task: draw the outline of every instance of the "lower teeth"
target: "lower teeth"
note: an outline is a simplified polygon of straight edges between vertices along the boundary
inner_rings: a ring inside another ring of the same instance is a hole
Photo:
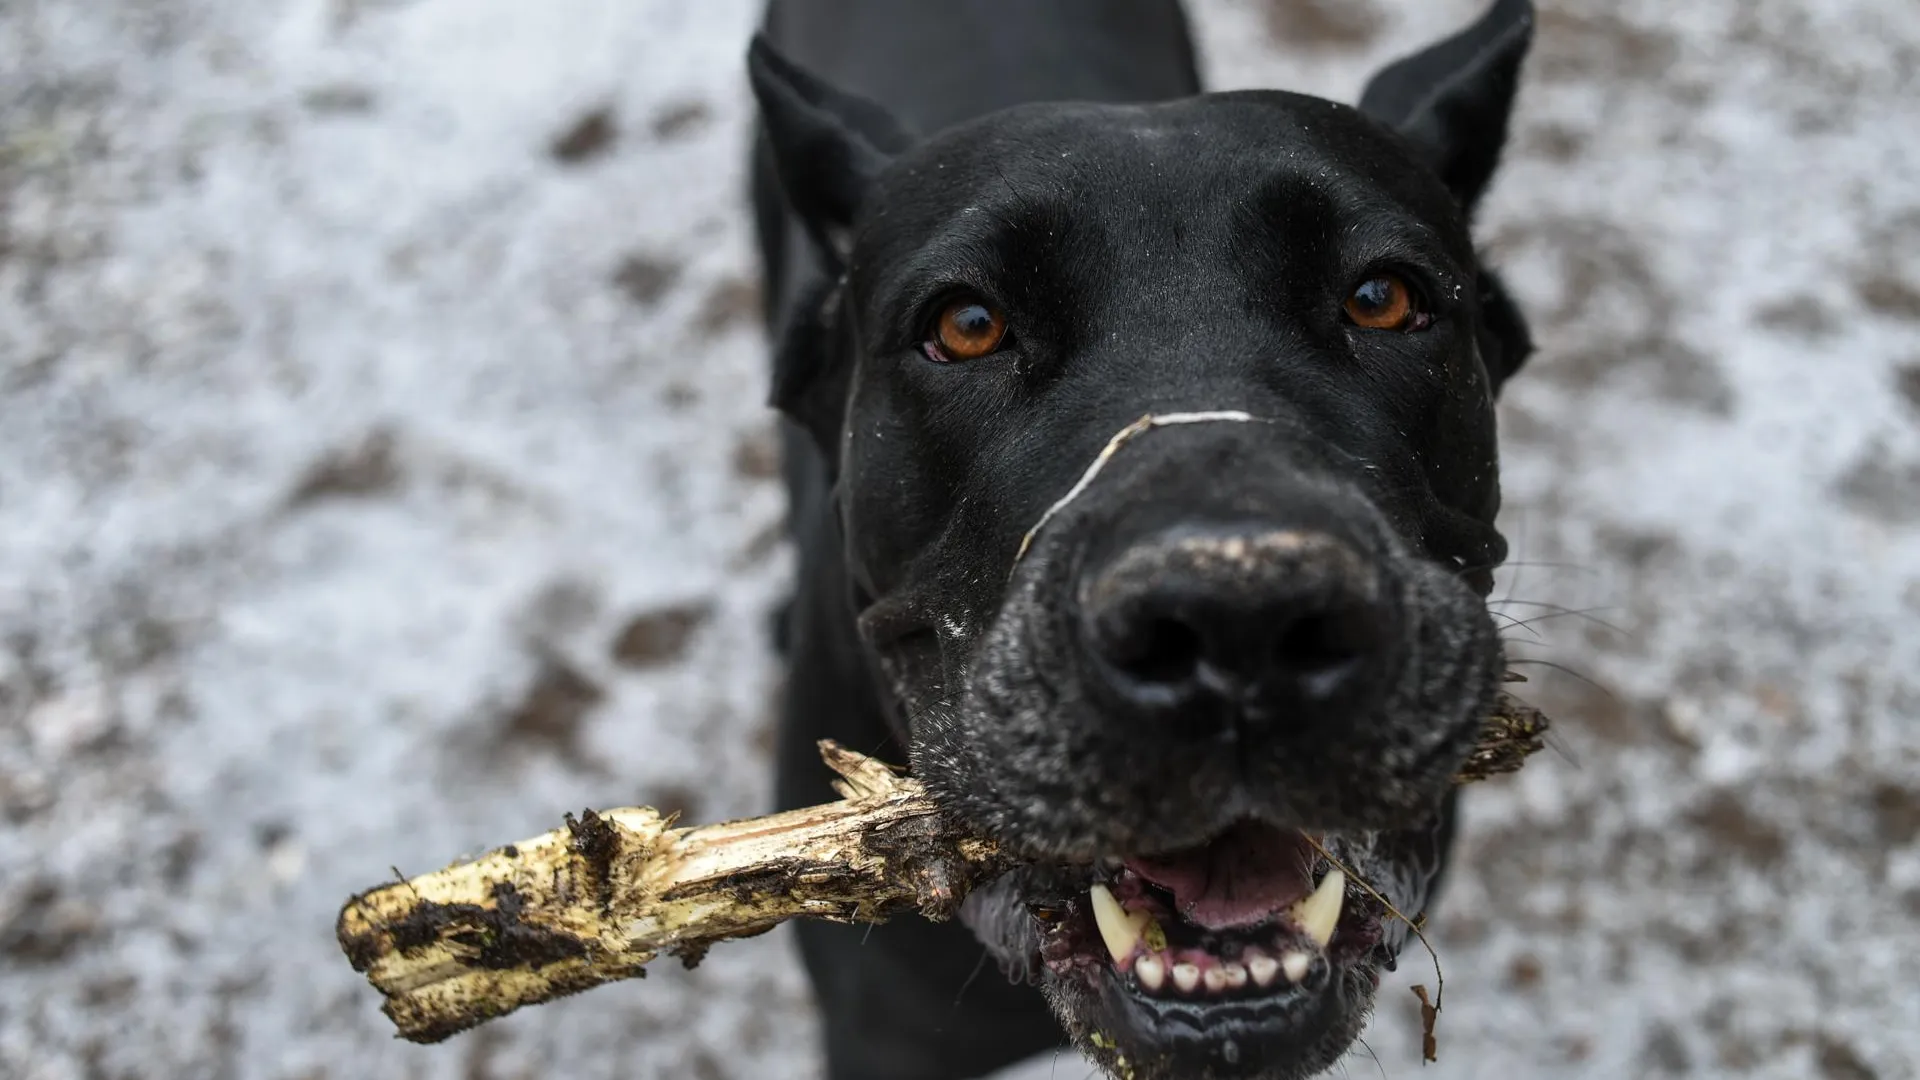
[[[1280,985],[1305,983],[1312,970],[1316,957],[1305,950],[1289,949],[1277,957],[1256,949],[1248,949],[1240,961],[1226,961],[1213,957],[1174,958],[1163,953],[1147,952],[1136,955],[1131,962],[1131,972],[1137,984],[1146,991],[1156,993],[1169,990],[1184,994],[1204,993],[1216,996],[1244,990],[1250,986],[1264,990]]]
[[[1280,964],[1270,956],[1260,955],[1249,959],[1247,966],[1249,972],[1255,983],[1263,987],[1272,985],[1279,971]]]
[[[1311,967],[1312,959],[1310,955],[1298,950],[1289,952],[1283,956],[1281,963],[1282,970],[1290,982],[1299,983],[1305,979]]]

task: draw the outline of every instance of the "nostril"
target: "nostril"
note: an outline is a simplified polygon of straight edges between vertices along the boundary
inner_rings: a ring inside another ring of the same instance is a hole
[[[1191,627],[1170,617],[1150,620],[1146,631],[1144,651],[1129,667],[1136,676],[1148,681],[1170,683],[1184,681],[1191,678],[1201,660],[1204,650],[1203,638]]]
[[[1204,655],[1204,643],[1198,632],[1188,624],[1172,617],[1156,617],[1142,620],[1122,633],[1107,636],[1102,651],[1110,664],[1141,682],[1165,684],[1182,683],[1192,678]]]
[[[1275,637],[1275,660],[1284,667],[1299,670],[1312,670],[1342,665],[1369,653],[1378,643],[1377,620],[1356,611],[1345,610],[1304,616],[1295,620]]]
[[[1356,605],[1297,617],[1273,637],[1272,659],[1279,670],[1290,672],[1313,697],[1329,696],[1364,660],[1385,647],[1388,630],[1382,611],[1371,605]]]

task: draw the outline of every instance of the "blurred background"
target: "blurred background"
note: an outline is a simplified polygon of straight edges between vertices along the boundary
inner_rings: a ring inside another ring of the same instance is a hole
[[[791,565],[784,544],[742,173],[750,114],[740,59],[758,10],[750,0],[3,0],[0,4],[0,1078],[805,1078],[817,1075],[813,1014],[786,932],[716,950],[706,963],[537,1009],[429,1049],[399,1043],[331,939],[336,908],[353,890],[540,830],[580,807],[650,802],[711,820],[765,809],[774,671],[764,627]],[[1862,1080],[1920,1076],[1920,245],[1920,7],[1907,0],[1546,0],[1508,160],[1479,231],[1533,318],[1541,349],[1502,407],[1513,565],[1495,593],[1531,697],[1560,720],[1556,752],[1473,794],[1458,875],[1434,927],[1447,978],[1437,1066],[1420,1067],[1412,984],[1434,978],[1410,952],[1348,1074],[1402,1078],[1736,1076]],[[1351,100],[1372,67],[1469,19],[1480,0],[1192,0],[1213,87],[1287,86]],[[1021,1073],[1080,1080],[1088,1066],[1062,1057]]]

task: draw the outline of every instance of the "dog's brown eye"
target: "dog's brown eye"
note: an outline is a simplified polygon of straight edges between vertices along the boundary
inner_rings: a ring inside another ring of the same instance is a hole
[[[1411,290],[1404,280],[1392,274],[1381,274],[1368,279],[1356,286],[1345,302],[1345,312],[1355,325],[1369,329],[1407,331],[1423,329],[1428,318],[1418,310]]]
[[[1006,335],[1006,319],[999,310],[976,298],[962,298],[948,303],[942,310],[933,328],[933,340],[927,343],[929,355],[936,360],[972,360],[991,354],[999,347]]]

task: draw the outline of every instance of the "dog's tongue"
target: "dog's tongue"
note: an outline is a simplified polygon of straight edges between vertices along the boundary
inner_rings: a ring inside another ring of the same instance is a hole
[[[1203,847],[1163,857],[1127,860],[1126,866],[1142,878],[1172,893],[1176,910],[1187,920],[1212,930],[1257,924],[1272,917],[1311,893],[1314,850],[1299,832],[1244,822]]]

